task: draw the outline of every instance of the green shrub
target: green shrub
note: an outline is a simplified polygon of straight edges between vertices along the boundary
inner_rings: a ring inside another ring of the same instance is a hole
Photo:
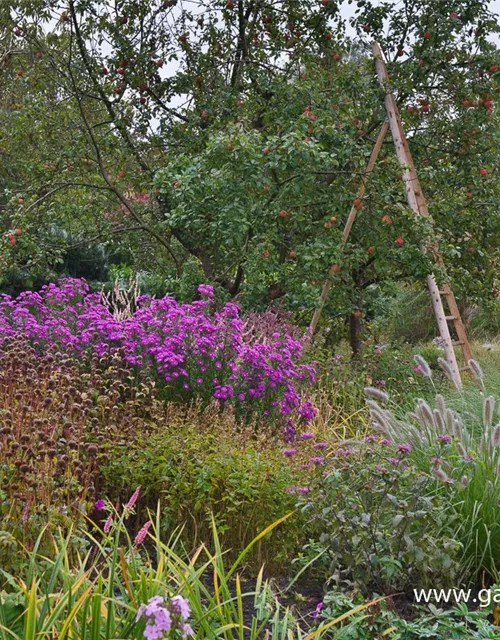
[[[450,507],[459,519],[455,534],[463,549],[461,561],[461,582],[470,583],[480,578],[485,572],[494,580],[498,580],[500,567],[500,514],[498,508],[498,493],[500,486],[500,426],[495,410],[495,398],[484,394],[484,383],[481,370],[474,364],[481,390],[472,395],[469,390],[451,394],[456,406],[461,404],[461,412],[449,407],[443,395],[437,394],[434,410],[424,399],[418,399],[414,411],[399,418],[384,405],[382,396],[378,404],[373,398],[367,400],[373,427],[384,437],[397,444],[410,443],[413,448],[411,455],[412,462],[422,471],[427,470],[432,462],[432,473],[448,487],[457,487],[456,491],[449,491]],[[377,396],[377,392],[367,389],[371,396]]]
[[[258,436],[254,425],[240,427],[230,411],[221,413],[214,404],[203,411],[197,406],[186,408],[171,405],[166,408],[163,420],[157,423],[146,433],[139,430],[130,430],[125,437],[111,441],[105,445],[105,456],[108,461],[100,466],[101,481],[100,493],[116,498],[126,496],[135,486],[142,485],[144,489],[142,507],[153,507],[160,496],[162,503],[162,531],[179,525],[183,526],[183,539],[191,546],[210,538],[211,513],[215,519],[223,546],[234,550],[246,546],[270,520],[275,520],[295,508],[295,498],[285,490],[296,482],[293,469],[284,462],[281,440],[265,434]],[[277,568],[298,551],[306,533],[301,531],[306,521],[299,513],[296,518],[287,522],[265,546],[255,545],[252,557],[259,566],[263,561]]]
[[[355,586],[366,594],[372,591],[387,594],[427,585],[452,586],[460,570],[458,563],[460,545],[455,538],[458,525],[458,515],[449,508],[450,489],[439,481],[430,473],[423,472],[412,463],[408,455],[409,445],[395,448],[388,443],[372,442],[370,435],[366,442],[349,449],[337,449],[333,458],[311,457],[315,472],[307,488],[298,492],[303,494],[304,509],[322,531],[318,544],[325,549],[320,561],[329,563],[326,574],[328,582],[344,586]]]

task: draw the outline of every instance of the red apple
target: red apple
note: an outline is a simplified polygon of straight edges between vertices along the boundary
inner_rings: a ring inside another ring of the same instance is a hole
[[[208,119],[209,118],[209,114],[207,110],[203,110],[201,113],[201,117],[204,119]]]
[[[230,142],[227,146],[227,150],[231,152],[235,149],[234,148],[232,144]]]
[[[269,258],[270,256],[270,252],[268,250],[264,250],[262,253],[262,254],[265,258]]]
[[[363,206],[362,202],[360,198],[356,198],[355,200],[354,198],[353,204],[354,208],[359,211],[360,210],[361,210]]]
[[[398,57],[400,57],[404,56],[405,53],[403,49],[398,49],[397,53]]]
[[[470,102],[468,99],[464,99],[466,100],[463,100],[463,105],[466,107],[470,106],[471,103]]]
[[[290,258],[295,258],[296,256],[296,252],[292,250],[291,250],[289,254]]]
[[[15,234],[18,236],[20,236],[22,233],[22,229],[20,228],[16,228],[15,230]]]
[[[17,72],[17,76],[19,77],[23,77],[25,74],[26,73],[22,70],[18,70]]]
[[[264,155],[268,155],[270,152],[270,151],[269,147],[265,147],[263,151]]]
[[[122,76],[125,75],[125,69],[121,68],[118,68],[116,72],[117,74]]]
[[[333,56],[334,61],[340,61],[341,59],[341,54],[337,53],[336,52]]]
[[[493,74],[497,72],[499,67],[495,64],[496,65],[492,65],[490,69],[490,72]]]
[[[405,244],[405,240],[403,238],[399,237],[397,239],[396,237],[395,244],[398,246],[403,246]]]
[[[287,211],[281,210],[280,210],[278,214],[279,216],[283,218],[287,218],[291,216],[290,215]]]
[[[141,102],[139,103],[143,105],[146,104],[147,100],[145,97],[141,96],[139,101]]]
[[[487,169],[483,168],[481,168],[480,171],[479,170],[481,176],[485,177],[489,174],[488,173]]]
[[[374,246],[370,246],[368,249],[368,253],[371,255],[373,255],[375,252],[375,248]]]
[[[467,198],[472,199],[473,197],[473,193],[469,191],[467,192],[465,193],[467,194],[465,194]]]
[[[370,26],[368,25],[364,25],[363,27],[363,31],[367,33],[370,31]]]
[[[16,245],[17,241],[13,234],[9,234],[8,237],[8,239],[12,246]]]
[[[337,264],[336,264],[332,266],[331,270],[333,273],[337,273],[341,272],[341,266]]]
[[[335,223],[337,222],[337,218],[334,216],[333,215],[330,219],[330,222],[334,224]]]
[[[431,36],[430,32],[426,31],[423,35],[424,39],[430,39],[431,37]]]

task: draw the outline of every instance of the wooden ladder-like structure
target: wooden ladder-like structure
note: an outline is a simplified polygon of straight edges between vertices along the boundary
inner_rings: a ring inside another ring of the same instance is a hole
[[[428,217],[429,213],[410,151],[395,98],[390,89],[390,81],[384,56],[378,43],[373,42],[373,52],[378,79],[385,93],[385,105],[388,119],[383,125],[372,152],[357,197],[361,198],[364,194],[368,177],[373,170],[384,139],[389,127],[391,132],[397,157],[403,168],[403,177],[409,206],[416,215]],[[433,274],[428,274],[427,281],[433,307],[451,375],[456,386],[461,386],[462,381],[454,347],[461,346],[466,366],[463,369],[468,369],[468,363],[472,356],[470,345],[454,294],[448,283],[442,283],[440,290]],[[315,312],[310,325],[310,336],[314,333],[331,285],[331,280],[334,273],[330,267],[329,275],[322,292],[319,305]],[[357,214],[356,208],[352,206],[342,237],[340,253],[343,253]],[[422,252],[430,252],[438,265],[443,267],[443,260],[436,243],[430,247],[422,247]],[[454,327],[457,340],[452,339],[449,323]],[[443,299],[449,311],[445,311]]]

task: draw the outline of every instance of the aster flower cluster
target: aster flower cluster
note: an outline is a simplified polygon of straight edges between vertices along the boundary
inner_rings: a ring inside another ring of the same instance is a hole
[[[315,408],[308,402],[302,403],[300,387],[315,382],[314,366],[302,363],[303,342],[284,321],[279,332],[274,326],[270,337],[248,327],[249,320],[241,316],[237,305],[229,302],[217,310],[213,297],[213,287],[201,284],[198,289],[201,299],[188,304],[180,304],[171,297],[156,299],[146,296],[139,296],[134,314],[126,318],[116,318],[99,293],[91,293],[86,282],[80,279],[65,279],[45,286],[38,292],[24,292],[14,299],[6,295],[0,296],[0,348],[7,349],[10,341],[21,335],[27,338],[39,352],[51,346],[70,354],[84,364],[92,355],[102,358],[118,352],[126,363],[140,371],[155,372],[173,398],[181,400],[216,398],[222,405],[233,404],[237,410],[257,409],[267,415],[276,411],[287,417],[296,410],[305,422],[314,418]]]
[[[148,640],[161,640],[166,638],[175,637],[187,638],[189,636],[193,636],[194,632],[191,626],[187,621],[190,616],[190,611],[189,602],[178,594],[167,601],[161,596],[154,596],[147,603],[140,606],[137,613],[136,622],[142,619],[146,619],[146,625],[143,636]]]

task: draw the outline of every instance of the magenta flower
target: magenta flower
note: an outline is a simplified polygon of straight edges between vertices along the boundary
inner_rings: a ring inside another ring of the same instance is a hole
[[[284,449],[282,453],[283,453],[283,456],[288,457],[292,457],[296,455],[297,451],[297,449],[295,448],[291,448],[289,449]]]
[[[147,521],[139,531],[136,536],[134,541],[134,545],[137,546],[143,543],[147,535],[149,529],[152,525],[152,521]]]
[[[128,502],[125,508],[127,511],[131,511],[134,507],[138,499],[140,492],[141,488],[140,484],[134,492]]]
[[[439,440],[444,443],[450,443],[451,441],[451,437],[448,435],[444,434],[440,434],[439,436],[438,434],[438,440]]]
[[[98,499],[94,504],[95,509],[99,511],[104,509],[105,507],[105,501],[102,499]]]
[[[411,444],[400,444],[396,446],[397,450],[403,453],[407,453],[411,452],[412,448]]]
[[[105,522],[103,530],[105,534],[109,533],[113,523],[113,516],[114,515],[110,514]]]

